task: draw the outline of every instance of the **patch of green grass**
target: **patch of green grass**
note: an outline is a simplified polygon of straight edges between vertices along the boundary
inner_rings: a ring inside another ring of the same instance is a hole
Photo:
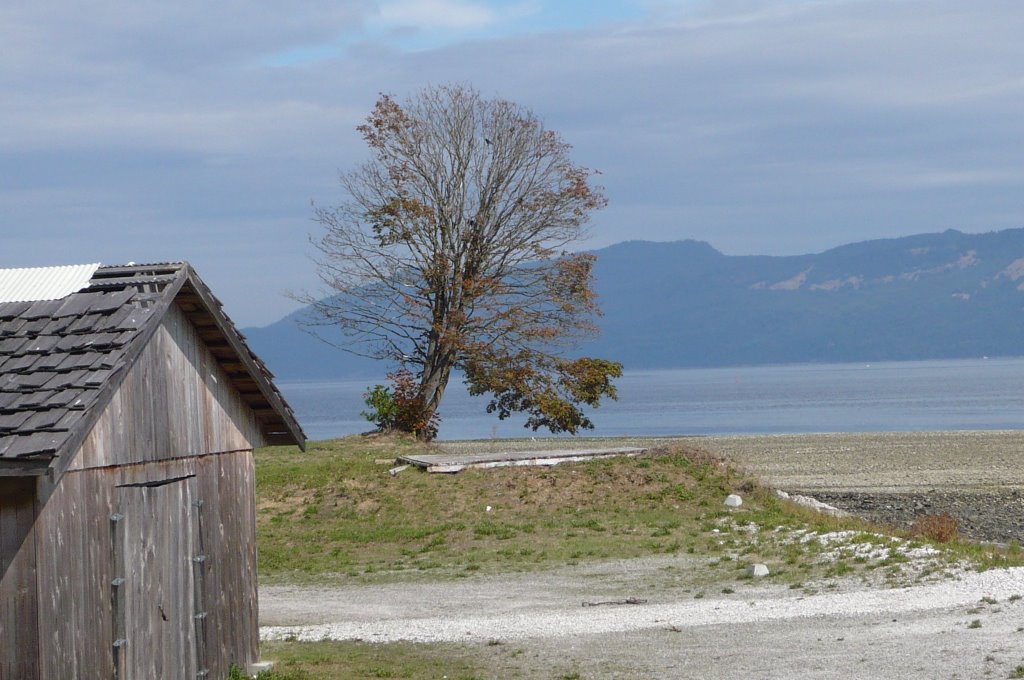
[[[275,669],[264,671],[257,676],[257,680],[309,680],[310,676],[302,669],[294,669],[291,671],[282,672]],[[238,666],[232,664],[227,680],[251,680],[251,676],[246,673]]]
[[[828,577],[839,577],[844,576],[852,572],[854,568],[848,563],[841,561],[837,561],[830,565],[826,570],[825,575]]]
[[[473,680],[484,677],[481,667],[473,660],[473,653],[470,649],[447,645],[429,645],[408,643],[372,644],[357,642],[264,642],[261,646],[263,659],[274,660],[274,668],[269,674],[261,674],[257,680],[336,680],[340,678],[355,680],[386,678],[399,678],[411,680],[432,680],[444,677],[454,680]]]
[[[616,559],[685,551],[692,554],[702,534],[695,527],[711,518],[706,508],[719,508],[726,494],[745,478],[705,452],[681,446],[653,452],[641,458],[607,458],[551,468],[519,467],[464,471],[456,475],[430,474],[411,468],[395,476],[388,475],[389,464],[377,463],[426,447],[409,439],[352,437],[311,444],[305,454],[292,448],[267,448],[257,451],[257,524],[261,578],[266,582],[325,580],[357,573],[365,579],[386,580],[413,569],[439,576],[463,574],[467,563],[484,572],[533,569],[564,565],[582,559]],[[746,507],[756,512],[757,501]]]

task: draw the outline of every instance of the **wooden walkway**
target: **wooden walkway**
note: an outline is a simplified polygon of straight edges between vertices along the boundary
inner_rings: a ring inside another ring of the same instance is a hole
[[[492,453],[446,453],[402,456],[398,459],[399,463],[416,466],[429,472],[442,473],[456,473],[468,468],[486,468],[516,466],[549,466],[567,462],[580,461],[617,456],[638,456],[649,449],[634,447],[613,448],[518,451],[511,451]]]

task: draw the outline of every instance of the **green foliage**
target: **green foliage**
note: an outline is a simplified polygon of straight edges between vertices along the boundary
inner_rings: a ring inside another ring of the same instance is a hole
[[[585,358],[566,360],[542,356],[532,353],[521,353],[513,357],[480,355],[469,360],[464,365],[469,392],[474,395],[491,394],[493,398],[487,407],[487,413],[496,413],[500,419],[506,419],[514,412],[528,413],[526,427],[536,430],[546,428],[552,432],[577,434],[581,429],[593,429],[593,422],[583,412],[581,405],[598,407],[603,396],[615,400],[618,393],[611,379],[622,377],[621,363],[601,359]]]
[[[389,388],[384,385],[378,384],[367,388],[367,392],[363,394],[365,404],[370,410],[361,412],[360,415],[376,425],[380,432],[391,432],[395,426],[397,408],[394,397]]]
[[[436,412],[427,414],[423,392],[419,385],[415,375],[407,369],[403,368],[387,375],[392,382],[392,387],[379,384],[368,388],[364,395],[364,402],[370,410],[361,412],[362,416],[377,426],[378,431],[386,433],[396,431],[411,434],[424,441],[429,441],[436,437],[441,416]]]

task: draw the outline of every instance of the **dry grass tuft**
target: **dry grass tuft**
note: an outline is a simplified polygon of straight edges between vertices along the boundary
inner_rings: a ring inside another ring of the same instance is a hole
[[[911,534],[941,543],[946,543],[956,538],[958,531],[958,521],[948,513],[932,514],[924,516],[915,521],[911,528]]]

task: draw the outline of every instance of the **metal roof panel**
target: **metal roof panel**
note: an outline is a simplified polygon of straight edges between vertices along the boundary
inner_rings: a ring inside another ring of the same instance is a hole
[[[0,303],[51,300],[63,298],[86,287],[100,265],[96,263],[92,264],[49,267],[31,268],[0,269]]]

